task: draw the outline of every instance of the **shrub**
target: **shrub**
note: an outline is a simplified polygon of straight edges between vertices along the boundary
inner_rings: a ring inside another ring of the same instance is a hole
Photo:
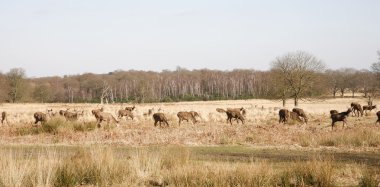
[[[379,178],[376,177],[376,173],[372,170],[365,170],[361,178],[360,177],[359,186],[362,187],[376,187],[380,185],[380,181]]]

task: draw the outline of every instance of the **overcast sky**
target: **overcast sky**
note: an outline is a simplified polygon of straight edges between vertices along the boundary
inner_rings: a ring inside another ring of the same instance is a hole
[[[87,72],[98,73],[105,73],[119,69],[126,70],[147,70],[160,71],[164,69],[174,70],[178,65],[191,70],[204,68],[226,70],[241,68],[268,70],[271,62],[278,56],[298,50],[308,51],[320,59],[330,68],[349,67],[359,69],[368,69],[377,59],[376,51],[380,49],[380,0],[245,0],[193,0],[189,1],[171,0],[137,0],[133,1],[113,0],[102,1],[96,0],[0,0],[0,71],[6,73],[11,68],[20,67],[25,69],[28,77],[75,74]]]

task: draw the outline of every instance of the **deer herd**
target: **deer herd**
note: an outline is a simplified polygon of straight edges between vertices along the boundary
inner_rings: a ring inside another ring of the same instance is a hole
[[[330,117],[332,121],[331,126],[333,129],[336,122],[343,121],[343,128],[346,123],[347,125],[347,119],[350,115],[359,117],[366,113],[370,112],[374,109],[376,109],[376,105],[367,105],[362,107],[359,103],[353,102],[347,111],[339,112],[336,110],[330,110]],[[133,110],[137,107],[134,106],[130,107],[125,107],[125,109],[118,110],[118,120],[110,113],[104,112],[104,108],[93,109],[91,112],[96,119],[98,127],[100,127],[102,122],[106,122],[108,124],[112,122],[118,124],[123,117],[134,119]],[[70,109],[63,110],[59,110],[59,112],[54,113],[52,109],[48,109],[47,113],[39,112],[35,112],[33,116],[35,120],[34,124],[43,123],[47,122],[49,117],[57,115],[63,116],[68,121],[74,121],[78,119],[78,117],[84,115],[84,111],[77,111],[79,110],[70,111]],[[285,109],[280,109],[278,114],[279,116],[279,123],[287,124],[289,119],[307,124],[308,122],[308,117],[303,109],[299,108],[293,108],[292,111]],[[246,109],[242,108],[226,108],[228,109],[217,108],[216,111],[227,115],[227,123],[232,124],[232,120],[235,120],[238,124],[240,119],[243,125],[245,123]],[[160,112],[161,108],[157,113],[152,112],[155,109],[149,109],[147,113],[143,113],[143,117],[152,116],[153,118],[155,127],[159,124],[161,128],[163,124],[169,127],[168,119],[164,113]],[[183,121],[197,123],[197,118],[201,118],[198,112],[194,111],[181,111],[177,113],[179,127]],[[3,111],[1,114],[1,123],[3,124],[8,123],[7,112]],[[374,125],[380,123],[380,110],[376,114],[378,118]]]

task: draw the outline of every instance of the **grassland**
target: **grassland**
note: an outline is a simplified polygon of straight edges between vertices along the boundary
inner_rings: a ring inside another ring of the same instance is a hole
[[[337,99],[331,100],[302,102],[300,107],[306,111],[310,117],[308,125],[292,121],[287,125],[278,124],[278,112],[281,103],[276,101],[260,100],[196,102],[141,104],[136,105],[135,120],[122,119],[118,126],[103,124],[101,128],[97,128],[95,118],[90,114],[91,109],[101,107],[94,104],[1,104],[0,111],[7,110],[9,124],[2,125],[0,129],[0,168],[3,172],[0,176],[0,186],[76,186],[81,185],[98,186],[225,186],[367,186],[371,184],[376,186],[379,182],[380,154],[380,125],[375,125],[376,117],[374,111],[362,117],[349,117],[348,126],[344,127],[338,122],[337,127],[332,131],[329,116],[329,110],[334,109],[341,111],[346,110],[352,101],[364,104],[364,100],[356,99]],[[55,116],[43,125],[34,125],[33,112],[51,109],[57,111],[65,108],[84,110],[86,114],[74,122],[68,122],[63,117]],[[225,114],[217,113],[214,108],[243,107],[247,109],[246,124],[227,124]],[[163,128],[153,126],[152,116],[143,116],[150,108],[160,109],[169,119],[170,126]],[[188,123],[178,124],[176,112],[194,110],[202,115],[197,124]],[[105,111],[116,115],[116,111],[128,105],[104,105]]]

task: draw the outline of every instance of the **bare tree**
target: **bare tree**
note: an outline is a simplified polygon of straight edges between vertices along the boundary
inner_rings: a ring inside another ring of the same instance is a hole
[[[24,69],[20,68],[13,68],[7,73],[7,77],[10,89],[10,90],[8,94],[10,98],[10,99],[13,103],[22,98],[24,94],[23,90],[24,90],[25,77],[25,73]]]
[[[314,56],[306,52],[298,51],[293,53],[289,53],[281,57],[278,57],[271,65],[271,69],[278,72],[280,74],[280,78],[283,79],[283,83],[289,88],[291,95],[294,99],[295,106],[298,106],[299,99],[303,98],[308,90],[312,88],[315,81],[318,75],[318,73],[323,71],[325,67],[323,63],[318,59]]]
[[[45,102],[49,102],[51,100],[52,96],[52,90],[50,85],[48,84],[39,84],[34,90],[33,94],[34,98],[43,103]]]
[[[373,63],[371,67],[372,71],[376,74],[377,84],[375,85],[376,89],[374,90],[378,90],[380,87],[380,51],[377,51],[378,57],[378,61],[377,63]]]
[[[380,73],[380,51],[377,51],[378,57],[378,62],[372,64],[371,67],[372,70],[377,73]]]

